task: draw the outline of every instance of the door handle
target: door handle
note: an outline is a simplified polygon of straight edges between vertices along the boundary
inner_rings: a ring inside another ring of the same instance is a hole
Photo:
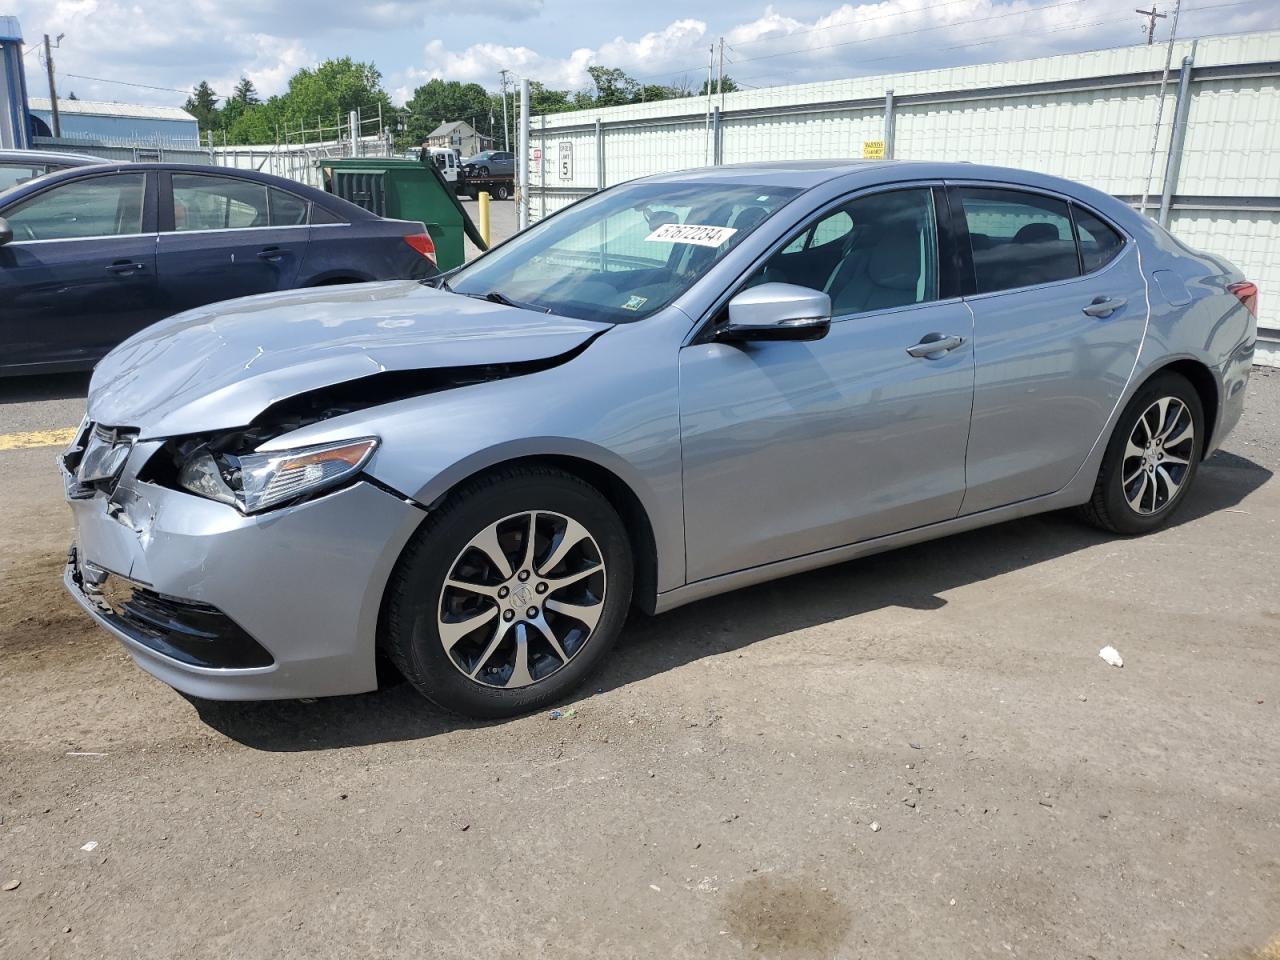
[[[257,254],[258,258],[270,262],[278,262],[283,259],[284,253],[277,247],[266,247]]]
[[[116,261],[106,267],[106,272],[116,275],[130,277],[133,273],[145,270],[145,264],[131,261]]]
[[[905,349],[911,357],[934,359],[964,344],[964,338],[960,336],[935,333],[926,334],[919,343]]]
[[[1097,318],[1104,318],[1109,316],[1127,303],[1127,299],[1123,297],[1116,297],[1098,296],[1087,306],[1082,309],[1086,315]]]

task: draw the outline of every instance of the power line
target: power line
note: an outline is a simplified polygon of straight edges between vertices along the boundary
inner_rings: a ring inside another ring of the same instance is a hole
[[[811,53],[818,50],[829,49],[872,42],[882,42],[889,38],[878,36],[807,47],[799,49],[744,58],[735,62],[743,63],[794,55]],[[969,25],[1020,16],[1083,3],[1088,0],[1060,0],[1058,2],[1028,9],[964,21],[964,25]],[[945,29],[953,29],[961,24],[955,22],[946,23],[895,34],[892,39]]]
[[[187,90],[153,85],[80,75],[62,72],[61,75],[78,79],[155,90],[180,93],[190,95],[191,91]]]

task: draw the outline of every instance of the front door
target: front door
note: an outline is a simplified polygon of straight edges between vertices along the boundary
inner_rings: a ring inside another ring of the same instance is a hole
[[[157,262],[161,288],[173,313],[223,300],[293,288],[296,282],[308,239],[307,202],[290,193],[255,180],[226,176],[174,172],[161,187],[161,229]]]
[[[67,368],[89,366],[122,340],[165,315],[156,285],[155,205],[145,172],[93,176],[62,183],[0,210],[13,232],[13,239],[0,249],[0,365],[12,369],[35,364],[56,364]]]
[[[861,196],[818,216],[746,282],[784,281],[826,291],[834,304],[830,334],[820,341],[734,344],[701,341],[683,349],[680,356],[681,416],[688,577],[690,582],[954,518],[965,490],[965,455],[973,387],[972,321],[968,308],[939,280],[938,227],[934,202],[943,192],[923,186]],[[939,335],[961,339],[950,351],[912,356],[907,349]]]
[[[968,514],[1058,491],[1070,481],[1101,434],[1132,373],[1147,320],[1146,290],[1135,244],[1088,209],[1058,197],[1006,188],[952,187],[952,208],[968,231],[976,293],[966,299],[973,312],[976,383],[968,459],[968,488],[962,512]]]

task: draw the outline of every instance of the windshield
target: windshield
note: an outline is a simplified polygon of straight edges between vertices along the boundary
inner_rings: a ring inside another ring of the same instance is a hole
[[[457,293],[515,303],[569,317],[610,322],[629,322],[649,316],[679,296],[761,222],[800,191],[793,188],[740,184],[694,183],[639,183],[606,190],[536,225],[447,278],[449,288]]]

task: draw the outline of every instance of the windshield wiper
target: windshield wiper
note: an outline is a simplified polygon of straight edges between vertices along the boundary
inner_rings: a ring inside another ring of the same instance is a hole
[[[448,273],[442,273],[432,277],[420,281],[422,284],[433,288],[443,290],[447,292],[453,292],[447,280]]]
[[[504,294],[496,290],[483,294],[465,294],[475,298],[508,306],[550,314],[552,309],[535,304],[520,302],[508,297]]]

